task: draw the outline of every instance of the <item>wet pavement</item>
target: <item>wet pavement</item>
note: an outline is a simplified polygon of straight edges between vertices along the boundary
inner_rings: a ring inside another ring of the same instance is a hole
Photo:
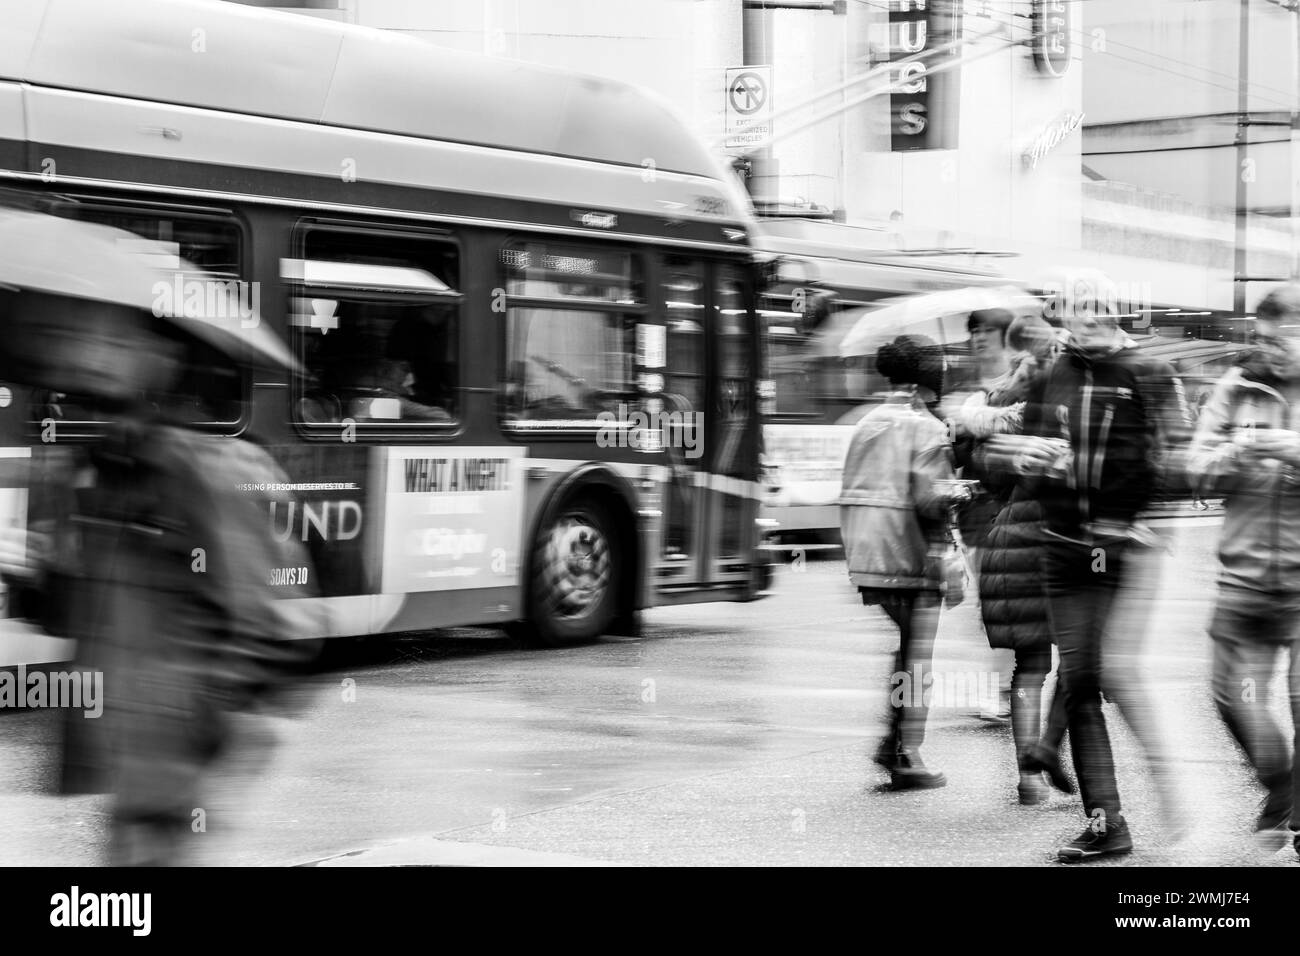
[[[199,863],[370,865],[560,865],[586,861],[638,865],[1055,865],[1055,845],[1076,835],[1084,823],[1078,798],[1056,794],[1043,806],[1021,807],[1009,726],[980,720],[961,691],[931,712],[924,757],[949,777],[942,790],[893,794],[869,756],[882,732],[895,638],[879,610],[860,605],[837,552],[792,552],[777,572],[773,596],[750,604],[695,605],[645,612],[642,636],[560,651],[526,651],[497,631],[470,629],[335,645],[329,668],[292,692],[282,709],[240,720],[238,742],[214,774],[192,849]],[[1296,865],[1293,855],[1261,853],[1249,839],[1259,794],[1214,711],[1208,692],[1209,643],[1204,630],[1213,595],[1215,523],[1194,519],[1172,529],[1173,547],[1152,612],[1142,675],[1172,751],[1188,837],[1177,844],[1165,824],[1142,753],[1112,704],[1105,707],[1115,746],[1119,784],[1137,848],[1131,856],[1105,865]],[[96,864],[103,853],[106,802],[100,797],[47,796],[54,723],[50,713],[0,714],[0,864]],[[944,674],[980,674],[1004,666],[985,646],[973,601],[943,615],[934,668]]]

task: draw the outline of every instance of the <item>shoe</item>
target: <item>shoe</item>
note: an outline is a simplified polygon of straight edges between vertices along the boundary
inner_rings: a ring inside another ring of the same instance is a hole
[[[1021,768],[1026,771],[1046,773],[1053,787],[1067,794],[1074,794],[1076,790],[1075,785],[1066,774],[1060,760],[1060,756],[1040,744],[1033,744],[1024,751]]]
[[[883,739],[877,747],[873,755],[873,762],[887,770],[892,770],[897,762],[898,756],[898,750],[895,738],[891,736]]]
[[[1028,806],[1040,804],[1046,802],[1049,796],[1048,789],[1042,778],[1041,774],[1036,772],[1021,772],[1018,786],[1019,804]]]
[[[1058,849],[1058,859],[1064,863],[1078,862],[1108,855],[1118,855],[1132,852],[1133,846],[1127,823],[1122,816],[1113,821],[1106,821],[1104,814],[1099,811],[1099,816],[1093,817],[1088,827],[1072,842]]]
[[[929,770],[915,751],[900,750],[894,766],[890,768],[891,778],[891,789],[896,790],[921,789],[934,789],[946,786],[946,777],[941,772]]]

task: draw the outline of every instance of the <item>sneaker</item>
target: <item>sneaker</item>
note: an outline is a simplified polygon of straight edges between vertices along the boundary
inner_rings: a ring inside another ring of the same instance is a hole
[[[1018,787],[1019,804],[1024,805],[1036,805],[1046,802],[1049,796],[1049,791],[1040,774],[1035,772],[1031,773],[1021,772]]]
[[[1123,817],[1118,817],[1115,821],[1107,822],[1103,812],[1092,818],[1088,826],[1075,840],[1058,850],[1058,858],[1062,863],[1078,862],[1103,856],[1125,854],[1132,851],[1133,845],[1127,824]]]
[[[896,790],[919,789],[934,789],[946,786],[946,777],[941,772],[929,770],[915,751],[900,749],[894,765],[890,768],[891,778],[891,789]]]
[[[1037,742],[1025,749],[1022,763],[1024,770],[1041,772],[1047,775],[1053,787],[1067,794],[1075,794],[1076,787],[1067,775],[1060,761],[1059,753],[1052,752]]]

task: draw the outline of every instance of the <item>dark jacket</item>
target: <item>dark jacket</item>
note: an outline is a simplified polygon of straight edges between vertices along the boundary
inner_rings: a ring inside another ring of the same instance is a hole
[[[1043,513],[1040,503],[1018,491],[1014,478],[1003,473],[985,471],[977,474],[994,506],[990,520],[979,534],[979,588],[981,616],[990,647],[1019,649],[1048,645],[1051,641],[1047,604],[1042,580]],[[1046,374],[1046,370],[1033,363],[1022,363],[1005,388],[988,396],[990,407],[1008,407],[1025,402],[1037,385],[1036,379]]]
[[[879,589],[940,589],[938,567],[932,559],[943,543],[948,498],[935,494],[934,480],[955,478],[947,429],[923,404],[907,396],[893,395],[890,401],[874,408],[857,424],[846,455],[841,496],[841,530],[851,582],[860,587]]]
[[[1041,503],[1048,530],[1072,538],[1088,538],[1089,526],[1099,521],[1129,527],[1172,478],[1181,485],[1182,459],[1190,433],[1191,418],[1179,380],[1169,363],[1143,355],[1126,336],[1118,346],[1098,353],[1068,346],[1028,391],[1022,433],[1068,440],[1070,447],[1069,467],[1063,477],[1028,476],[1019,482],[1024,492]],[[986,455],[981,462],[985,469],[1006,469],[1010,464]]]
[[[1219,552],[1222,584],[1253,592],[1300,592],[1300,474],[1295,466],[1278,461],[1243,457],[1240,441],[1249,439],[1250,429],[1300,429],[1300,367],[1295,378],[1278,381],[1255,363],[1249,362],[1223,376],[1203,409],[1188,460],[1189,472],[1199,494],[1225,496],[1225,512]]]
[[[993,648],[1027,648],[1049,644],[1051,640],[1047,604],[1042,581],[1043,529],[1041,504],[1031,498],[1016,497],[1000,509],[986,535],[984,545],[980,551],[979,588],[981,615],[989,644]]]
[[[310,645],[291,640],[302,626],[295,603],[277,599],[306,593],[269,586],[272,569],[307,566],[306,553],[293,541],[278,542],[269,531],[268,504],[285,478],[266,453],[247,441],[221,439],[153,422],[121,425],[93,450],[93,479],[78,490],[78,514],[73,517],[82,544],[68,617],[80,667],[104,673],[104,713],[100,720],[69,720],[61,788],[66,792],[116,791],[118,813],[186,818],[196,804],[199,773],[226,742],[227,715],[245,707]]]

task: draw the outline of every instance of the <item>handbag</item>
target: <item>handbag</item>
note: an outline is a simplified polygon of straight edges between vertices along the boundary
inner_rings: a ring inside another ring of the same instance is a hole
[[[955,507],[950,512],[941,539],[932,545],[928,559],[927,576],[936,583],[946,608],[954,608],[962,604],[970,578],[969,561],[964,547],[957,533]]]

